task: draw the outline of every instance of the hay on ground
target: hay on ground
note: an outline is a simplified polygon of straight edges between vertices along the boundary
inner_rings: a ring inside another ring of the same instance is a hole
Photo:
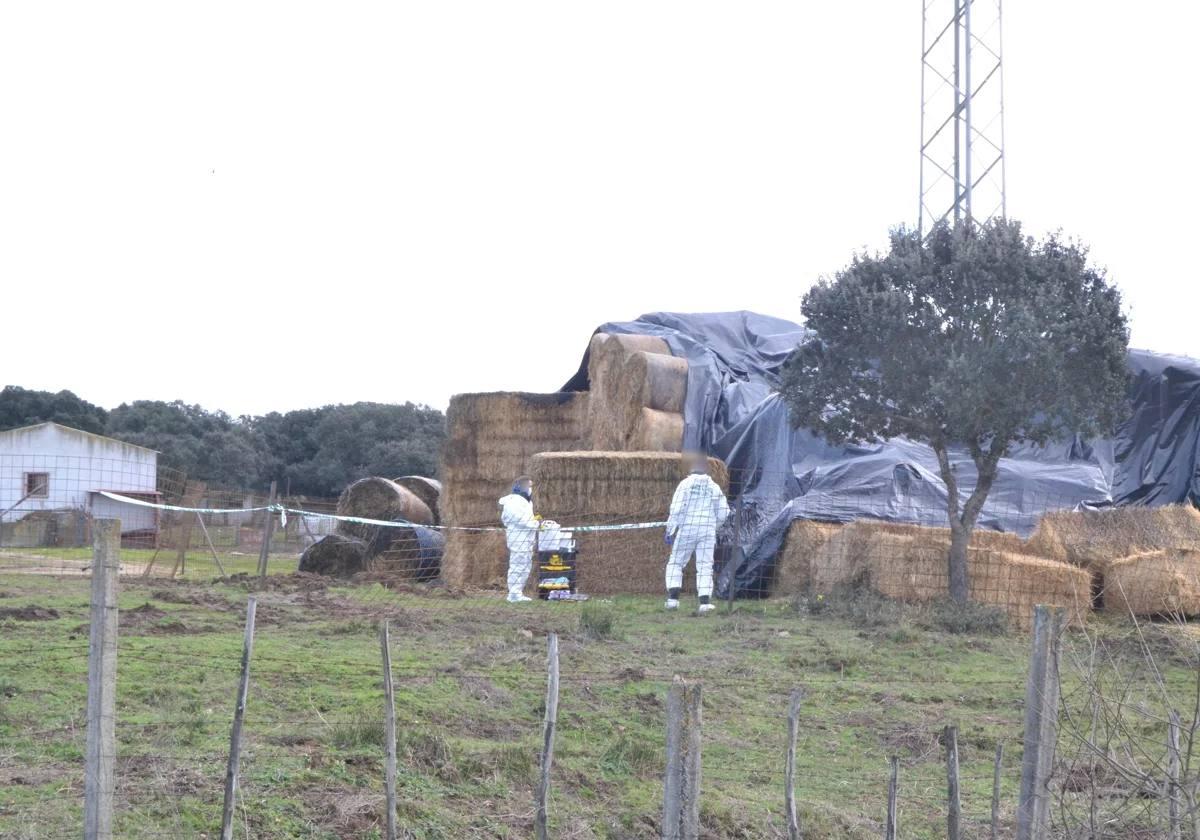
[[[532,461],[536,512],[565,526],[665,522],[675,487],[688,473],[687,461],[677,453],[653,452],[571,452],[539,454]],[[668,552],[661,527],[646,529],[580,533],[576,535],[578,551],[577,580],[580,590],[589,594],[661,594],[664,588],[663,576]],[[711,476],[724,489],[728,489],[728,471],[718,459],[709,459]],[[694,592],[694,565],[684,579]]]
[[[433,525],[433,513],[415,494],[388,479],[376,477],[368,477],[355,482],[345,489],[337,502],[336,515],[367,518],[388,521],[404,521],[422,525]],[[379,526],[348,522],[338,522],[337,533],[367,541],[375,540]]]
[[[1102,574],[1109,565],[1118,560],[1147,552],[1165,549],[1200,550],[1200,512],[1191,506],[1173,505],[1158,507],[1120,507],[1097,511],[1064,511],[1048,513],[1041,518],[1029,541],[1031,548],[1044,556],[1059,558]]]
[[[442,491],[442,484],[438,480],[422,476],[403,476],[391,479],[397,484],[411,492],[424,502],[433,514],[434,524],[440,524],[440,506],[439,502]]]
[[[861,521],[843,527],[814,552],[812,563],[813,590],[827,593],[839,584],[862,583],[886,596],[910,602],[926,601],[948,596],[948,557],[950,546],[947,530]],[[969,595],[972,601],[1002,607],[1017,626],[1028,627],[1036,604],[1066,606],[1072,623],[1082,623],[1091,605],[1091,577],[1086,571],[1060,561],[1031,555],[1023,543],[1021,552],[1005,550],[1004,545],[1014,545],[1007,537],[994,536],[968,549]]]
[[[776,560],[772,590],[775,595],[792,596],[807,591],[811,584],[811,565],[818,550],[843,527],[839,524],[797,519],[790,524],[782,546]]]
[[[340,578],[348,578],[364,570],[368,553],[368,544],[362,540],[337,534],[333,534],[325,537],[309,546],[300,557],[298,571]]]
[[[1163,549],[1136,554],[1110,562],[1105,567],[1102,598],[1104,611],[1119,614],[1146,617],[1167,616],[1181,618],[1200,616],[1200,551],[1187,549]]]

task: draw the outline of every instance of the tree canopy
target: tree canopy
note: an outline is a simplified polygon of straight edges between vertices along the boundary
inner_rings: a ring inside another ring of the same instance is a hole
[[[162,464],[180,470],[190,477],[229,487],[260,487],[275,479],[294,494],[335,496],[351,481],[370,475],[394,476],[412,474],[435,476],[444,432],[443,412],[416,404],[355,403],[241,418],[182,402],[134,401],[106,411],[66,391],[54,394],[7,385],[0,393],[0,430],[51,421],[159,450]]]
[[[1053,235],[1040,242],[1024,235],[1016,222],[1000,221],[986,225],[939,226],[925,239],[905,228],[894,231],[886,255],[858,255],[832,279],[823,279],[804,296],[802,311],[816,338],[798,349],[785,367],[782,390],[797,425],[811,428],[833,442],[872,441],[900,436],[928,443],[935,450],[949,494],[948,511],[954,543],[950,559],[951,595],[966,600],[966,543],[995,477],[998,462],[1013,444],[1110,433],[1126,409],[1128,328],[1119,291],[1089,262],[1087,249]],[[978,480],[964,503],[946,452],[951,445],[966,446],[978,470]]]

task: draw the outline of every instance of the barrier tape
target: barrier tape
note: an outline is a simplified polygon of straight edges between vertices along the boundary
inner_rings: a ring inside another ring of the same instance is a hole
[[[241,514],[265,511],[280,514],[282,526],[286,526],[287,514],[312,517],[382,527],[422,527],[442,531],[493,532],[504,532],[504,527],[488,526],[480,527],[423,525],[403,520],[392,521],[324,513],[286,507],[280,504],[246,508],[197,508],[149,502],[108,491],[99,491],[99,495],[118,502],[156,509],[178,512],[194,512],[200,514]],[[559,526],[561,530],[576,533],[623,531],[666,527],[667,523],[663,521],[635,523],[582,526]]]

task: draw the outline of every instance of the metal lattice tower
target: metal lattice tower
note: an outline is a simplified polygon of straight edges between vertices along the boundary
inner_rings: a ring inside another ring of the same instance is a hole
[[[995,217],[1006,217],[1002,41],[1002,0],[922,0],[921,143],[918,230],[923,234],[943,219],[955,224],[969,219],[982,224]]]

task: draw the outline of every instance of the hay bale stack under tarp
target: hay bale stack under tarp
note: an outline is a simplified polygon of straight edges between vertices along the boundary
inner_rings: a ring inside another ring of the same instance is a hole
[[[649,336],[615,335],[600,333],[594,336],[589,346],[588,371],[590,401],[587,428],[587,442],[593,451],[681,451],[683,436],[683,410],[687,391],[688,365],[686,360],[672,356],[665,341]]]
[[[535,511],[566,526],[623,524],[666,521],[675,487],[688,473],[688,462],[677,453],[653,452],[547,452],[533,457],[531,472],[535,490]],[[580,590],[588,594],[662,594],[664,570],[669,549],[664,545],[662,527],[643,529],[577,533],[577,580]],[[723,462],[709,458],[710,475],[726,491],[728,487],[728,473]],[[684,575],[689,591],[694,591],[694,575]]]
[[[408,526],[380,527],[376,543],[381,549],[369,557],[365,568],[372,573],[404,580],[428,581],[438,576],[446,542],[444,534],[437,529],[416,525]]]
[[[775,564],[772,593],[781,596],[792,596],[807,591],[811,584],[811,568],[813,560],[820,548],[844,526],[838,524],[798,519],[790,524]]]
[[[495,526],[499,524],[498,499],[508,493],[513,477],[528,472],[531,456],[542,451],[567,451],[580,448],[584,433],[589,395],[584,393],[533,394],[519,393],[491,393],[487,394],[462,394],[452,397],[447,413],[447,439],[443,449],[441,476],[443,487],[440,504],[443,523],[453,526]]]
[[[949,530],[859,520],[842,528],[815,551],[812,562],[813,591],[826,594],[839,584],[861,583],[887,596],[910,602],[928,601],[948,596],[948,555],[950,547]],[[1030,547],[1015,537],[994,532],[978,532],[986,535],[968,550],[969,595],[972,601],[1004,608],[1016,626],[1028,627],[1036,603],[1068,607],[1071,622],[1082,623],[1091,605],[1091,577],[1086,571],[1054,559],[1033,556]]]
[[[334,577],[348,578],[365,570],[369,547],[365,541],[339,534],[334,534],[325,537],[309,546],[300,557],[298,571]]]
[[[1041,518],[1029,541],[1031,548],[1045,556],[1059,558],[1102,574],[1109,565],[1121,559],[1148,552],[1165,549],[1200,550],[1200,511],[1184,504],[1156,507],[1120,507],[1094,511],[1064,511],[1048,513]]]
[[[1104,573],[1103,607],[1106,612],[1143,617],[1167,616],[1177,618],[1200,616],[1200,551],[1184,549],[1162,549],[1133,555],[1107,563]]]
[[[440,524],[440,498],[442,491],[441,481],[423,476],[403,476],[392,479],[395,483],[408,490],[418,497],[432,512],[434,524]]]

